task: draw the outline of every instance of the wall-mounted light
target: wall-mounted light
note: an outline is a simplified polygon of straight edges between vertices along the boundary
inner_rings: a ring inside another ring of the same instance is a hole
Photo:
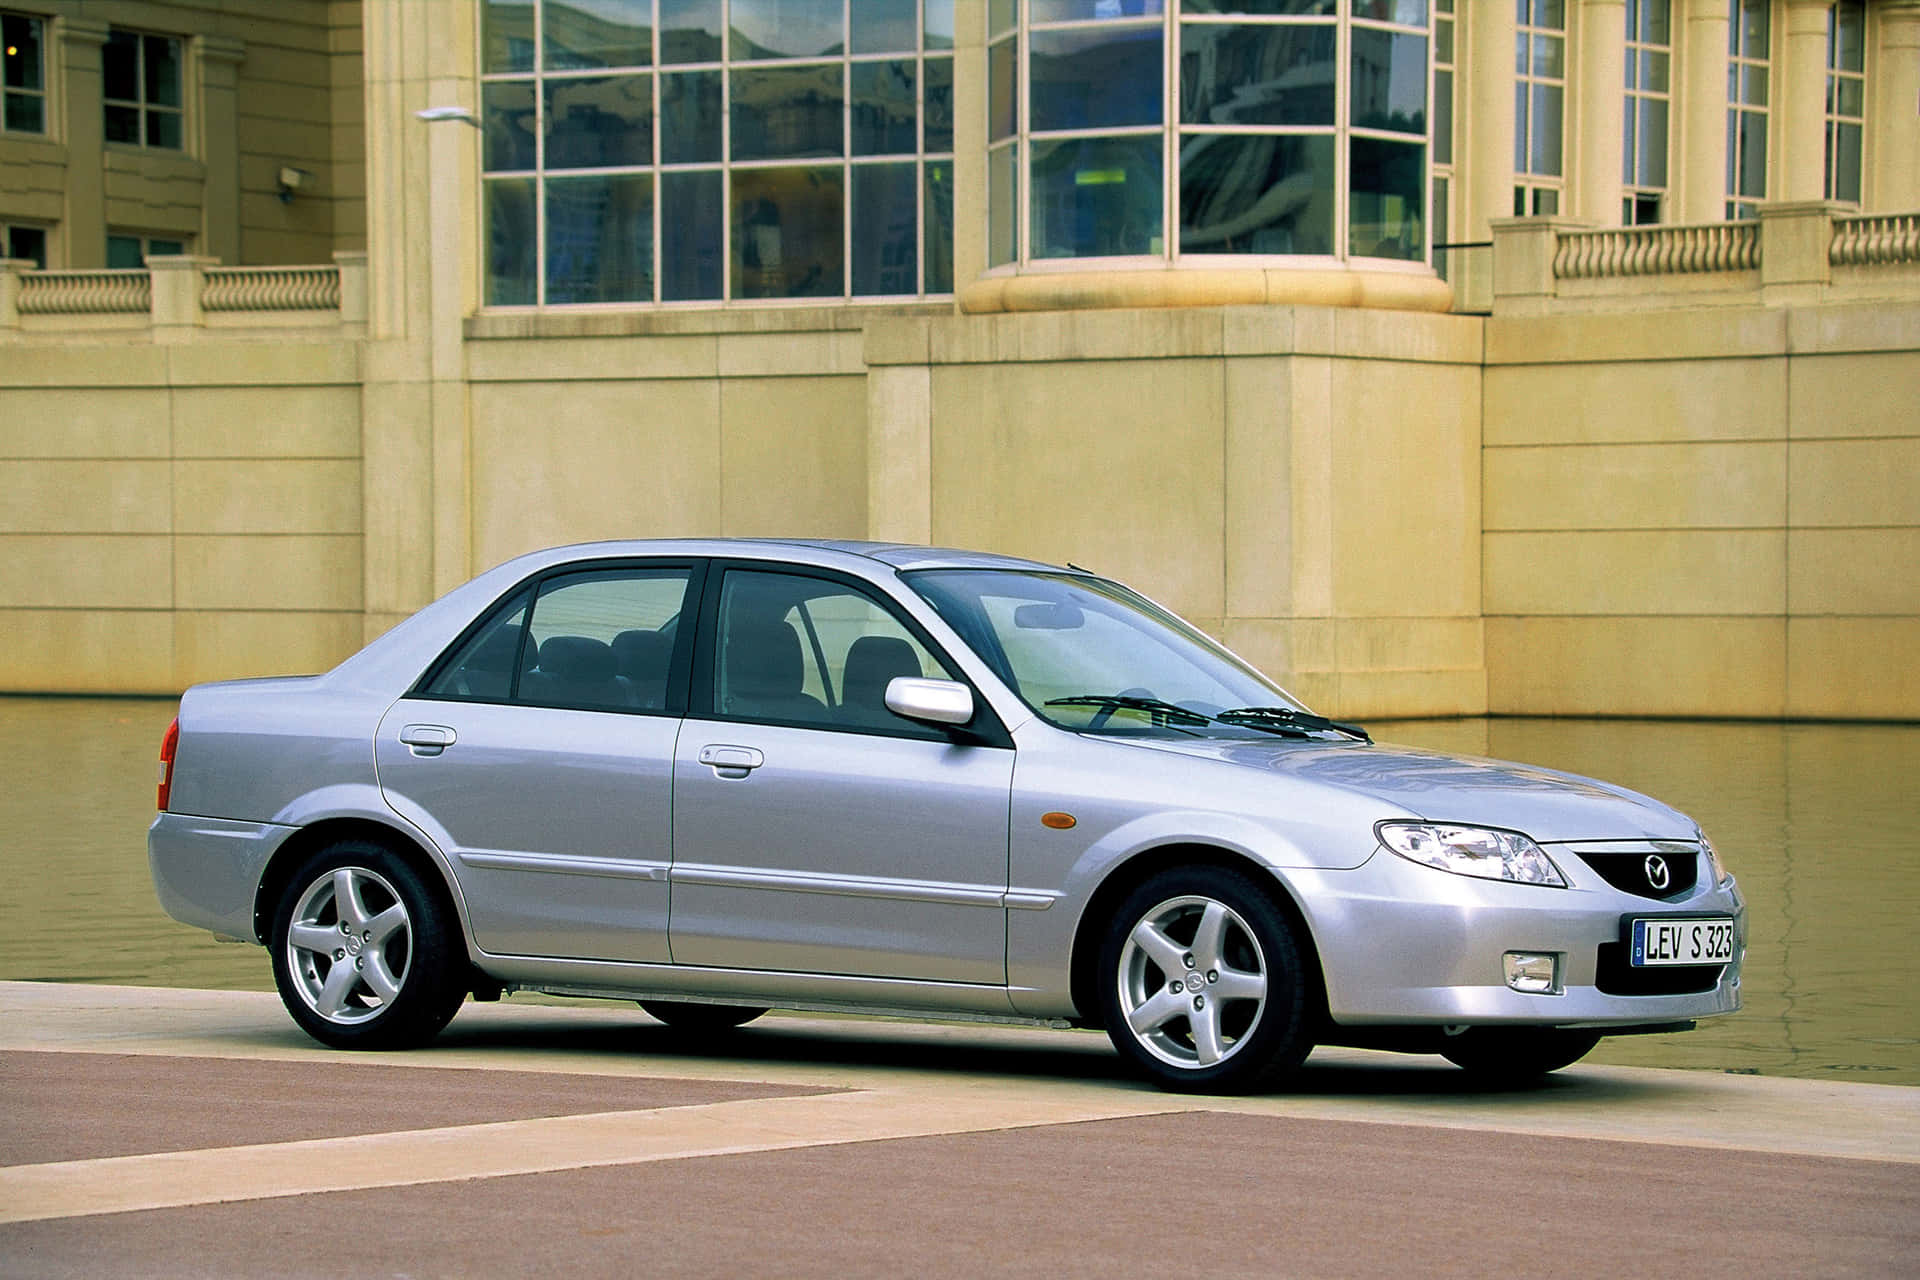
[[[481,127],[470,109],[456,105],[445,105],[426,108],[416,111],[416,117],[426,122],[459,121],[477,128]]]
[[[315,181],[315,174],[293,166],[282,166],[278,173],[278,198],[283,203],[289,203],[293,200],[295,193],[303,189],[311,189]]]

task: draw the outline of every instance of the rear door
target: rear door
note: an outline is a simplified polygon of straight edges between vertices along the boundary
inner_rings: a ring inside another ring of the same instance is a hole
[[[667,947],[673,753],[684,702],[692,626],[681,624],[700,577],[699,564],[642,561],[571,568],[543,575],[515,593],[451,650],[416,690],[390,708],[378,731],[376,759],[386,802],[431,835],[452,860],[478,944],[487,953],[665,962]]]

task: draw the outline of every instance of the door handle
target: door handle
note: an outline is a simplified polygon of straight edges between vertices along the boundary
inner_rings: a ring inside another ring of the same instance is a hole
[[[717,777],[735,779],[746,778],[752,770],[764,764],[764,755],[758,750],[750,747],[714,744],[702,747],[698,756],[699,762],[712,767]]]
[[[403,727],[399,736],[399,741],[410,748],[414,756],[425,757],[437,756],[456,741],[457,735],[451,727],[421,724],[410,724]]]

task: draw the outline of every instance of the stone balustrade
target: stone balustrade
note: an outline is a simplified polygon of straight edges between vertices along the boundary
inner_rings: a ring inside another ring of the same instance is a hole
[[[1835,266],[1864,266],[1920,263],[1920,213],[1882,214],[1835,218],[1829,254],[1829,262]]]
[[[206,311],[338,310],[340,303],[340,268],[336,266],[250,267],[208,267],[203,274],[200,305]]]
[[[105,323],[119,330],[144,321],[160,341],[192,340],[199,330],[251,325],[307,327],[318,324],[364,329],[367,308],[366,254],[336,253],[332,264],[259,267],[222,267],[215,260],[188,255],[150,257],[144,270],[39,270],[29,261],[0,260],[0,342],[37,332],[58,332]]]
[[[31,271],[21,276],[16,306],[19,314],[36,315],[85,315],[147,312],[151,305],[151,280],[147,271],[103,270]]]
[[[1759,222],[1734,221],[1692,226],[1651,226],[1560,232],[1552,266],[1557,280],[1751,270],[1759,266]]]

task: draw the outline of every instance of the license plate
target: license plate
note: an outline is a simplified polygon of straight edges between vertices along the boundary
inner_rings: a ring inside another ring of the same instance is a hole
[[[1731,918],[1683,918],[1661,917],[1633,919],[1631,923],[1631,967],[1649,967],[1727,964],[1733,959],[1734,925]]]

